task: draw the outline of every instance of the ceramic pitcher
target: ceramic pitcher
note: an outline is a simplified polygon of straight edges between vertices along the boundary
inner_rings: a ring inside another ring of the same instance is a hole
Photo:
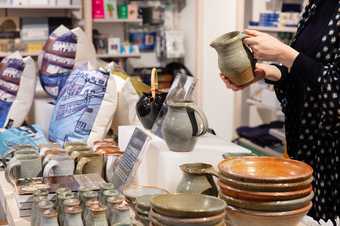
[[[254,80],[254,70],[256,62],[250,50],[243,42],[243,38],[245,37],[241,32],[235,31],[223,35],[218,38],[210,44],[218,53],[218,62],[221,73],[228,76],[229,80],[231,80],[234,84],[239,85],[244,85]]]
[[[218,189],[215,183],[213,176],[218,176],[214,169],[212,165],[203,163],[192,163],[188,164],[184,164],[179,167],[183,171],[183,175],[182,179],[177,187],[177,193],[195,193],[209,195],[217,197],[218,195]]]
[[[168,111],[166,115],[164,120],[162,129],[164,138],[168,146],[171,151],[180,152],[187,152],[192,151],[196,143],[196,138],[206,133],[208,129],[208,123],[207,119],[205,115],[194,103],[189,101],[183,102],[168,102]],[[196,119],[196,115],[198,115],[199,120]]]

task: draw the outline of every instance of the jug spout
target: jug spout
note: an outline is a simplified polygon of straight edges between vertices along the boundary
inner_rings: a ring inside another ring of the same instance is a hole
[[[241,40],[243,39],[243,35],[242,33],[238,31],[234,31],[223,35],[219,37],[212,42],[211,41],[210,46],[217,50],[226,46],[236,41]]]

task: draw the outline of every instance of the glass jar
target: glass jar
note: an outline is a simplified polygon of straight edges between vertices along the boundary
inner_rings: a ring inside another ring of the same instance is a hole
[[[65,207],[64,212],[65,216],[64,217],[64,226],[84,226],[81,215],[82,211],[80,207],[78,206],[67,206],[69,207]]]
[[[52,202],[46,199],[45,199],[41,201],[40,201],[37,206],[38,206],[37,214],[36,223],[37,226],[40,226],[43,218],[43,214],[45,211],[49,211],[53,209],[53,205],[54,206]]]
[[[47,210],[42,213],[41,224],[38,226],[59,226],[57,217],[57,213],[54,209],[50,209],[48,210]]]

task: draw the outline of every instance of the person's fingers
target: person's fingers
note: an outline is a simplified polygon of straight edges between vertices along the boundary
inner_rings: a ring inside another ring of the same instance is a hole
[[[246,35],[253,36],[257,36],[262,34],[263,33],[256,30],[246,29],[245,28],[244,32]]]
[[[252,37],[250,38],[246,38],[243,40],[246,45],[250,46],[258,44],[258,41],[256,37]]]

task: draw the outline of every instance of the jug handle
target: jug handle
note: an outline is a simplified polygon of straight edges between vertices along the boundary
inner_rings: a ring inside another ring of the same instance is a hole
[[[12,148],[10,149],[3,154],[2,157],[2,162],[4,166],[5,168],[7,164],[7,158],[12,155],[13,155],[15,151],[16,150]]]
[[[247,35],[242,32],[240,33],[243,45],[246,52],[251,62],[252,69],[255,70],[257,61],[257,58],[256,60],[254,54],[252,50],[248,45],[243,42],[244,38],[248,37]]]
[[[17,168],[21,166],[21,164],[19,160],[15,160],[11,162],[10,162],[7,167],[5,173],[5,177],[9,183],[12,183],[10,184],[15,185],[15,176],[12,169]]]
[[[157,69],[155,68],[153,68],[151,74],[151,92],[153,100],[155,101],[156,95],[158,91],[158,78]]]
[[[208,123],[208,121],[205,115],[198,107],[194,105],[189,105],[189,104],[185,107],[187,107],[197,113],[199,117],[200,117],[203,124],[202,127],[203,127],[201,132],[199,134],[198,131],[194,134],[192,135],[196,136],[200,136],[206,134],[209,128]],[[193,128],[197,128],[195,126],[197,125],[194,125],[193,124]],[[191,121],[190,119],[191,123],[194,123]],[[197,124],[197,120],[196,123]]]
[[[76,167],[76,174],[83,174],[83,169],[87,163],[88,164],[91,160],[89,158],[85,157],[83,158],[81,158],[78,163]]]
[[[43,177],[47,177],[51,174],[50,173],[51,170],[59,165],[58,161],[54,160],[50,160],[45,167],[43,171]]]
[[[216,177],[219,177],[218,171],[216,170],[212,167],[211,168],[203,169],[202,168],[202,172]]]

